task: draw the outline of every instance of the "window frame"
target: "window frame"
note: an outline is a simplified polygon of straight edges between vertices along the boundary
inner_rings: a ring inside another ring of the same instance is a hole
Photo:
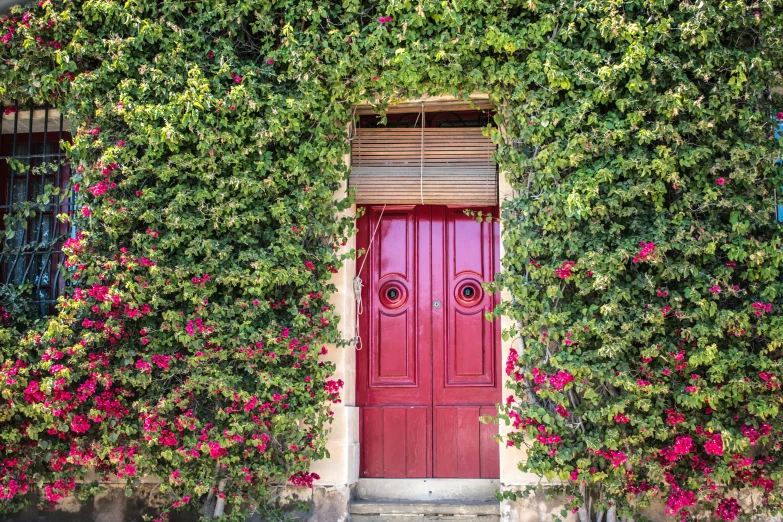
[[[49,130],[49,107],[34,107],[16,110],[9,132],[8,118],[4,118],[4,107],[0,106],[0,120],[5,119],[0,125],[0,222],[5,229],[5,216],[9,214],[17,201],[12,201],[14,190],[12,184],[21,174],[12,171],[6,158],[12,158],[27,163],[25,195],[27,202],[31,200],[36,180],[44,179],[43,187],[50,183],[67,193],[71,172],[61,145],[62,141],[71,141],[71,133],[64,130],[64,120],[61,113],[58,128]],[[53,313],[58,298],[64,291],[65,281],[62,275],[62,263],[65,257],[62,251],[63,239],[73,235],[70,225],[59,221],[56,216],[63,213],[71,215],[73,211],[73,199],[70,195],[58,202],[53,201],[44,212],[37,212],[35,217],[28,218],[25,236],[20,244],[24,245],[41,238],[35,236],[44,230],[44,222],[48,223],[51,238],[60,238],[49,248],[23,251],[13,257],[14,269],[9,271],[7,264],[11,255],[6,247],[5,239],[0,246],[0,283],[5,285],[14,284],[12,277],[17,263],[24,263],[23,281],[33,284],[32,301],[43,316]],[[38,177],[31,171],[45,161],[57,161],[57,168],[49,175]],[[44,111],[43,131],[35,132],[35,113]],[[25,117],[20,117],[19,110],[29,113],[26,130],[18,132],[19,124]],[[35,267],[35,256],[41,256],[41,264],[35,275],[31,270]],[[56,152],[49,154],[46,149],[48,143],[56,143]],[[16,154],[20,146],[28,145],[26,152],[20,155]],[[48,271],[48,284],[42,284],[42,277]],[[44,144],[40,153],[35,153],[36,144]],[[47,292],[47,297],[41,296],[42,290]]]

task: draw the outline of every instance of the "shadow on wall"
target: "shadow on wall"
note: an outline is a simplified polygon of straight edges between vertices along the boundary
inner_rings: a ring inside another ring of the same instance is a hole
[[[156,516],[159,512],[161,501],[155,484],[145,484],[136,488],[134,495],[128,498],[124,492],[124,485],[108,485],[106,492],[82,503],[73,496],[59,501],[53,511],[41,511],[36,509],[37,497],[30,496],[31,505],[27,510],[2,518],[3,522],[141,522],[144,515]],[[200,519],[196,513],[173,512],[170,516],[169,522],[196,522]],[[291,520],[306,520],[312,517],[310,513],[296,511],[287,514]],[[263,518],[258,514],[248,519],[248,522],[263,522]],[[309,489],[304,496],[304,501],[309,499]],[[290,498],[303,498],[297,493]],[[276,512],[275,520],[279,520],[280,512]],[[329,519],[321,517],[318,522],[324,522]]]
[[[119,486],[109,487],[105,493],[85,502],[78,501],[74,496],[59,502],[53,511],[40,511],[35,508],[37,498],[31,497],[31,505],[27,510],[5,517],[4,521],[13,522],[110,522],[141,521],[144,514],[156,514],[154,509],[150,506],[155,490],[155,485],[145,485],[138,488],[137,493],[130,497],[125,497],[124,488]],[[170,522],[196,522],[199,518],[193,514],[177,513],[172,515]]]

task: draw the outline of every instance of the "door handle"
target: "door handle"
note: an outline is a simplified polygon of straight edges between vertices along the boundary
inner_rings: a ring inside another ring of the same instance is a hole
[[[437,309],[441,308],[441,301],[439,300],[435,300],[433,303],[433,308]]]

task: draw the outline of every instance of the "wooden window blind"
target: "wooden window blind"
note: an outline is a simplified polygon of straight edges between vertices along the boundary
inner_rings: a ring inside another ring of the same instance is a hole
[[[355,190],[357,203],[490,205],[498,204],[498,179],[496,166],[492,158],[495,148],[490,138],[483,135],[481,127],[442,127],[420,128],[358,128],[352,141],[351,170],[349,186]]]

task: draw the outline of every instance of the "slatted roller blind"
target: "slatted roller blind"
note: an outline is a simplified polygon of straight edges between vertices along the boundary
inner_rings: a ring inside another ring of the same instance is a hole
[[[462,127],[452,128],[434,127],[424,129],[422,138],[422,128],[358,128],[352,143],[352,167],[349,185],[356,190],[356,202],[362,204],[375,203],[493,205],[498,204],[498,182],[496,166],[492,159],[495,147],[490,138],[483,135],[481,127]]]

